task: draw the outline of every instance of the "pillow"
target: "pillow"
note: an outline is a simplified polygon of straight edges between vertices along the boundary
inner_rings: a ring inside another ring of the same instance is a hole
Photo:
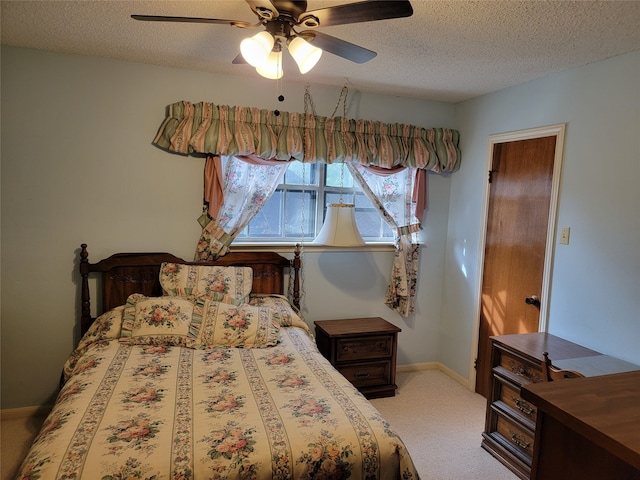
[[[76,347],[63,366],[63,375],[62,382],[66,384],[79,360],[90,345],[100,342],[119,338],[121,334],[121,329],[123,318],[124,306],[120,306],[108,311],[97,317],[83,336]]]
[[[83,348],[94,342],[102,340],[116,339],[120,337],[123,318],[124,306],[120,306],[108,311],[97,317],[83,336],[78,344],[77,349]]]
[[[248,304],[234,305],[211,301],[206,301],[202,308],[194,317],[194,324],[198,325],[198,332],[195,344],[197,348],[204,348],[216,346],[256,348],[274,346],[279,342],[280,332],[279,318],[272,307],[254,306]]]
[[[253,271],[251,267],[233,267],[189,265],[164,262],[161,267],[160,274],[160,282],[164,294],[185,297],[201,297],[212,298],[216,295],[227,295],[232,298],[246,302],[251,291],[253,279]]]
[[[191,347],[195,334],[192,330],[192,321],[196,307],[195,303],[185,298],[175,296],[153,297],[147,297],[142,294],[133,294],[128,297],[124,310],[120,342],[133,345],[160,344]]]
[[[296,326],[304,329],[308,329],[308,325],[303,321],[298,310],[292,306],[288,299],[284,296],[272,294],[256,294],[251,296],[249,303],[250,305],[259,306],[268,306],[274,309],[280,320],[280,326],[285,327]]]

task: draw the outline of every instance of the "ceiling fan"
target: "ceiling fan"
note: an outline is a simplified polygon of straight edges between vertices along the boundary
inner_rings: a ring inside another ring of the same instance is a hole
[[[241,42],[241,52],[232,63],[250,63],[263,76],[276,79],[282,76],[282,50],[285,45],[298,65],[301,73],[306,73],[318,62],[323,50],[356,63],[364,63],[376,57],[376,52],[315,30],[323,27],[397,18],[408,17],[414,13],[409,0],[370,0],[307,11],[307,1],[285,0],[245,0],[253,12],[258,18],[257,23],[253,24],[245,21],[208,18],[148,15],[130,15],[134,20],[149,21],[224,24],[240,28],[253,28],[264,26],[265,30]]]

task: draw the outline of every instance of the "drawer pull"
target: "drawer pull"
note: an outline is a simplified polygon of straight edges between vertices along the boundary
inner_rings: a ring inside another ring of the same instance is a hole
[[[536,383],[537,377],[533,371],[529,368],[524,366],[519,363],[509,359],[508,364],[512,372],[517,375],[527,379]]]
[[[523,436],[518,434],[514,432],[511,432],[511,439],[514,444],[521,448],[525,450],[528,449],[531,444],[528,442],[526,440]]]
[[[516,373],[517,374],[526,378],[531,378],[532,376],[531,372],[527,368],[520,366],[521,367],[517,368]]]
[[[515,403],[516,408],[526,415],[530,416],[535,410],[531,405],[521,399],[517,397],[513,397],[514,405]]]
[[[354,373],[354,377],[358,378],[359,379],[365,378],[369,377],[370,373],[368,372],[356,372],[358,373]]]

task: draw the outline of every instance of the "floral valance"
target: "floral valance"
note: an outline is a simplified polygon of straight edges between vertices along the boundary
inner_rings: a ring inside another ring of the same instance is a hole
[[[307,113],[293,113],[247,107],[217,105],[207,102],[193,103],[183,101],[168,105],[167,115],[153,142],[156,146],[175,153],[257,157],[271,160],[331,163],[340,162],[352,162],[386,168],[401,166],[424,169],[437,173],[457,171],[460,164],[459,133],[455,130],[444,128],[427,129],[405,124],[393,123],[388,124],[376,121],[347,119],[343,117],[324,117]]]

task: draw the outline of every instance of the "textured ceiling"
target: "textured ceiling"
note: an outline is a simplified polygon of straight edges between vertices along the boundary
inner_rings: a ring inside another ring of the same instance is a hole
[[[322,32],[376,51],[378,56],[366,64],[357,64],[327,53],[309,74],[302,76],[288,55],[284,56],[285,81],[341,86],[347,82],[354,90],[455,102],[518,84],[546,75],[640,49],[640,1],[436,1],[412,0],[414,16],[406,18],[320,28]],[[1,44],[75,54],[89,55],[219,73],[252,76],[263,81],[250,66],[230,63],[238,55],[240,40],[260,30],[246,30],[225,25],[134,21],[130,14],[189,16],[244,20],[255,24],[256,18],[244,0],[186,1],[107,0],[99,1],[17,1],[1,0]],[[351,1],[308,0],[308,10],[346,3]]]

